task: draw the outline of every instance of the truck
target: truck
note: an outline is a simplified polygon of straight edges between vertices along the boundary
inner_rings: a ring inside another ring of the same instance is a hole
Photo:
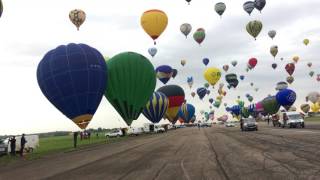
[[[304,118],[303,118],[299,112],[280,112],[279,115],[279,122],[278,120],[279,125],[278,126],[283,128],[286,127],[292,128],[295,127],[299,127],[304,128],[305,126]]]

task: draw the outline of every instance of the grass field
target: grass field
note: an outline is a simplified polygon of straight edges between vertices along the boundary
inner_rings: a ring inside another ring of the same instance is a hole
[[[313,121],[314,122],[319,121],[320,123],[320,117],[307,117],[306,116],[305,121]]]
[[[90,146],[100,144],[105,144],[115,142],[126,139],[128,137],[112,138],[108,138],[110,139],[105,138],[104,133],[100,133],[98,137],[97,138],[95,134],[92,135],[90,140],[88,139],[87,139],[80,141],[80,138],[78,138],[78,142],[77,149],[73,147],[73,135],[67,136],[50,137],[40,138],[39,142],[40,146],[32,153],[26,154],[25,159],[30,160],[39,158],[48,155],[55,153],[62,152],[66,152],[75,150],[84,148]],[[4,156],[0,157],[0,165],[10,163],[15,161],[21,159],[18,155],[16,157],[8,156]]]

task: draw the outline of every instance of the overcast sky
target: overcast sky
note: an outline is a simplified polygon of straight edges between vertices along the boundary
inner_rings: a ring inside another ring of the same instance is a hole
[[[217,94],[216,90],[211,89],[210,96],[201,101],[196,97],[192,98],[190,93],[205,83],[203,76],[205,67],[202,63],[202,59],[207,56],[210,60],[209,66],[221,68],[225,63],[230,66],[228,73],[232,72],[245,75],[245,80],[241,82],[236,90],[232,89],[227,91],[227,96],[222,100],[230,105],[234,104],[238,95],[248,103],[245,97],[246,93],[252,94],[255,102],[261,100],[269,94],[275,95],[275,84],[279,81],[284,81],[288,75],[284,69],[285,64],[292,62],[292,57],[296,55],[300,56],[300,60],[297,65],[294,73],[295,81],[290,87],[297,92],[297,100],[295,106],[299,107],[304,101],[304,97],[311,91],[317,91],[320,86],[316,79],[316,75],[319,71],[320,29],[320,0],[293,0],[289,1],[268,0],[266,5],[261,14],[256,9],[250,16],[243,10],[242,6],[245,0],[224,0],[227,8],[221,19],[214,11],[215,0],[192,0],[190,6],[183,0],[106,0],[3,0],[4,11],[0,21],[0,79],[1,85],[0,92],[0,134],[34,133],[61,130],[78,130],[77,126],[56,109],[45,97],[40,90],[36,78],[36,70],[38,64],[46,52],[62,44],[75,43],[84,43],[96,48],[104,55],[111,57],[121,52],[128,51],[135,51],[148,57],[155,67],[166,64],[178,69],[178,74],[176,78],[169,81],[168,84],[177,84],[184,87],[187,101],[195,106],[198,114],[200,110],[209,110],[209,97],[215,98]],[[158,54],[153,59],[148,55],[147,49],[153,46],[153,42],[140,26],[140,18],[142,13],[149,9],[161,9],[168,15],[169,21],[167,28],[157,41]],[[108,101],[104,97],[89,127],[94,128],[100,127],[109,128],[125,126],[121,118]],[[76,8],[84,10],[87,15],[87,19],[78,32],[67,16],[69,11]],[[257,19],[263,22],[263,29],[256,41],[246,32],[245,27],[248,21]],[[192,35],[195,30],[200,27],[206,29],[206,38],[200,47],[193,39]],[[193,29],[187,40],[179,30],[180,25],[187,22],[191,24]],[[256,68],[248,73],[245,70],[247,62],[250,57],[255,57],[259,60]],[[278,45],[279,52],[275,60],[268,51],[272,45]],[[193,76],[195,83],[192,89],[187,88],[187,76]],[[275,29],[278,33],[273,41],[266,35],[270,29]],[[142,114],[138,121],[133,124],[137,126],[147,121]],[[216,112],[217,116],[225,114],[223,104]],[[304,38],[310,38],[310,44],[306,47],[302,42]],[[229,63],[233,60],[237,60],[238,64],[234,69]],[[183,68],[180,64],[180,59],[186,59],[187,63]],[[308,74],[311,70],[315,71],[315,76],[311,79]],[[271,63],[277,63],[278,67],[275,71],[271,67]],[[308,61],[313,63],[312,68],[307,67]],[[159,80],[156,89],[163,85]],[[220,82],[225,82],[223,73]],[[258,92],[253,91],[255,86],[259,88]],[[254,87],[250,86],[250,82],[254,82]],[[284,60],[280,61],[281,56]]]

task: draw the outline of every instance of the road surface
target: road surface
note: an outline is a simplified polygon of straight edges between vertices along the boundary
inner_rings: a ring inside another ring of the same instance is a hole
[[[163,134],[149,135],[129,138],[123,141],[111,144],[102,145],[72,152],[58,154],[37,160],[21,162],[0,168],[0,180],[26,179],[83,179],[130,180],[199,180],[203,179],[224,180],[251,180],[267,179],[292,180],[296,179],[307,180],[320,180],[320,130],[314,127],[310,129],[286,129],[269,127],[261,124],[258,132],[241,132],[238,127],[228,128],[221,126],[209,128],[186,128],[170,131]]]

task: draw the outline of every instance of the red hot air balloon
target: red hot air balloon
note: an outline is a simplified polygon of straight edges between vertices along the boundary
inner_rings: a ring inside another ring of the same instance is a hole
[[[295,69],[295,67],[294,63],[288,63],[285,67],[286,70],[290,76],[292,75]]]
[[[257,60],[256,58],[251,58],[250,60],[249,58],[248,65],[250,66],[247,66],[251,69],[252,69],[256,66],[258,61]]]

